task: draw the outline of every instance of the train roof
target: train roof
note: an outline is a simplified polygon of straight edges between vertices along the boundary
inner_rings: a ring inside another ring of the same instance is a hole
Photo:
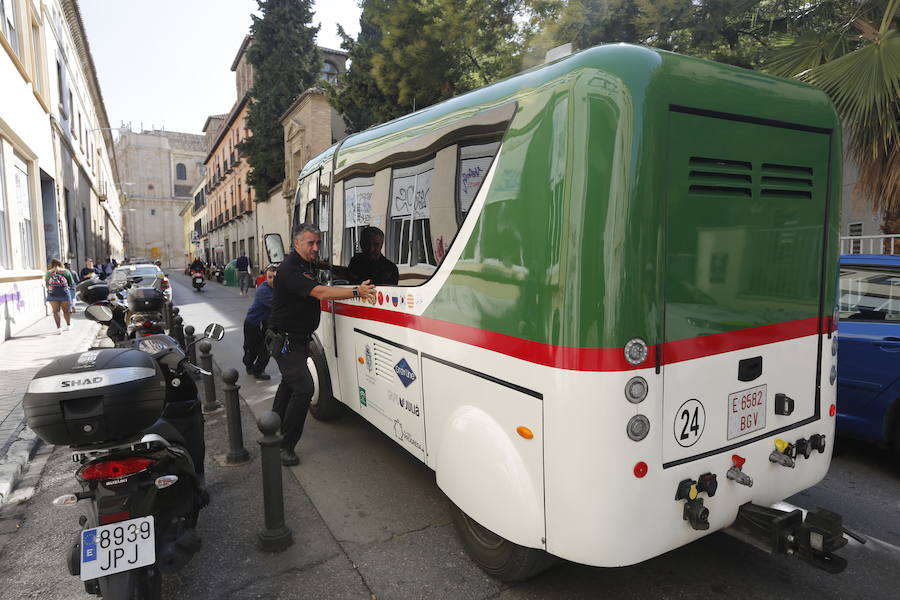
[[[715,114],[747,116],[760,120],[797,125],[815,130],[830,131],[839,128],[839,120],[828,97],[819,89],[807,84],[733,66],[646,47],[624,44],[611,44],[594,47],[529,70],[352,135],[313,158],[304,167],[299,177],[304,177],[332,158],[336,148],[341,148],[336,171],[356,163],[373,163],[373,157],[396,145],[430,132],[436,131],[493,108],[509,105],[537,90],[544,90],[550,87],[569,87],[585,84],[609,93],[630,95],[636,116],[651,108],[680,106]]]

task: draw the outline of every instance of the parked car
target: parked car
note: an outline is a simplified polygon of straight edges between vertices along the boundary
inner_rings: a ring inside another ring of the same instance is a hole
[[[131,264],[119,267],[114,271],[111,282],[114,284],[118,282],[124,283],[128,278],[137,277],[142,277],[141,285],[157,287],[166,295],[167,300],[171,303],[173,294],[171,285],[165,273],[157,266],[151,263],[145,263],[143,264]],[[117,287],[113,285],[110,287]]]
[[[880,255],[842,255],[840,262],[839,341],[837,416],[836,426],[839,433],[889,446],[900,460],[900,256]]]

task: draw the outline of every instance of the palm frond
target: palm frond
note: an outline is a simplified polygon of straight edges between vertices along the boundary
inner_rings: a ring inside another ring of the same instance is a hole
[[[765,69],[769,73],[785,77],[792,77],[809,70],[847,54],[852,51],[853,41],[841,32],[830,32],[822,34],[813,32],[809,32],[797,37],[785,36],[776,40],[775,49],[770,56]]]

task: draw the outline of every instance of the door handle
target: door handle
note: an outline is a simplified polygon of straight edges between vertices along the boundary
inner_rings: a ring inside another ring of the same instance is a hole
[[[879,341],[875,342],[875,346],[883,350],[893,352],[900,351],[900,338],[891,336],[890,337],[886,337]]]

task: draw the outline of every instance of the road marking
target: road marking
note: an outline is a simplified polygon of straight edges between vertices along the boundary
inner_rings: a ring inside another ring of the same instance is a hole
[[[849,536],[846,536],[848,540],[848,546],[878,548],[886,552],[896,554],[900,557],[900,547],[890,543],[859,532],[853,532],[866,539],[868,543],[864,545]],[[772,505],[773,508],[786,511],[801,510],[805,518],[808,511],[800,507],[782,501]]]

